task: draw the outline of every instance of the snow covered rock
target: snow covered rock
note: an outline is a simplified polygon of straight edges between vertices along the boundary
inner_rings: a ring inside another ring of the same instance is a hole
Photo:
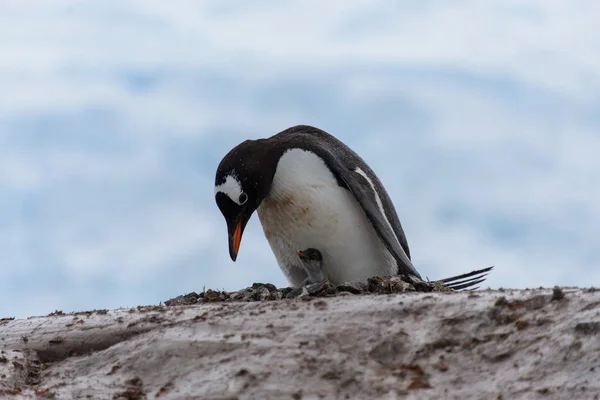
[[[59,313],[22,320],[0,319],[0,398],[111,399],[258,399],[306,399],[329,398],[391,399],[401,398],[492,399],[600,398],[600,290],[571,288],[551,289],[421,293],[408,290],[393,294],[349,294],[354,290],[346,287],[343,293],[287,299],[276,289],[262,285],[251,293],[258,293],[252,302],[238,292],[238,301],[230,299],[237,294],[214,293],[188,296],[188,306],[172,300],[171,305],[68,314]]]

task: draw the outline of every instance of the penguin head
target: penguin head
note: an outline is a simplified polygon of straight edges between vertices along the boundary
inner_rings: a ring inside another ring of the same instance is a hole
[[[215,200],[219,209],[224,217],[227,225],[230,257],[234,261],[236,260],[245,226],[254,212],[268,194],[272,183],[278,159],[274,158],[273,154],[262,140],[248,140],[233,148],[222,160],[217,169],[215,179]]]
[[[309,248],[305,250],[299,250],[297,253],[301,260],[310,262],[311,261],[321,262],[322,260],[322,255],[320,251],[314,248]]]
[[[296,251],[303,265],[305,270],[308,274],[310,281],[317,282],[323,280],[322,261],[322,255],[320,251],[313,248],[309,248],[305,250]]]

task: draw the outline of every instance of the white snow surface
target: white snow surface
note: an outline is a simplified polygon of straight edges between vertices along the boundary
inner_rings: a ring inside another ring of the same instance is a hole
[[[190,306],[152,307],[0,321],[0,398],[113,399],[314,399],[323,398],[384,399],[525,399],[600,398],[600,291],[564,287],[565,298],[552,300],[552,289],[519,290],[348,296],[241,303],[204,303]]]

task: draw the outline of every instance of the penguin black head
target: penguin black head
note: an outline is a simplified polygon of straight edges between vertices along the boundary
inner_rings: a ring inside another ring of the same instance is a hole
[[[297,253],[301,260],[309,262],[312,261],[322,262],[322,255],[320,251],[314,248],[307,248],[309,249],[297,251]]]
[[[222,160],[217,169],[215,180],[215,199],[218,207],[226,220],[229,239],[229,251],[232,261],[236,260],[245,226],[254,212],[269,193],[276,167],[280,154],[262,138],[258,140],[247,140],[232,149]]]

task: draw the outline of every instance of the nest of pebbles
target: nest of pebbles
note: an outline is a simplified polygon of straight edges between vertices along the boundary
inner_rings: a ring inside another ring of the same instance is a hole
[[[410,292],[444,292],[453,290],[437,282],[409,282],[400,276],[386,277],[376,276],[368,279],[367,283],[357,282],[346,283],[333,287],[329,283],[321,284],[315,284],[297,288],[278,288],[274,285],[269,283],[255,283],[250,287],[235,292],[231,292],[208,289],[200,293],[193,292],[164,301],[165,306],[189,305],[207,302],[238,302],[271,301],[309,297],[331,297],[349,295],[386,294]]]

